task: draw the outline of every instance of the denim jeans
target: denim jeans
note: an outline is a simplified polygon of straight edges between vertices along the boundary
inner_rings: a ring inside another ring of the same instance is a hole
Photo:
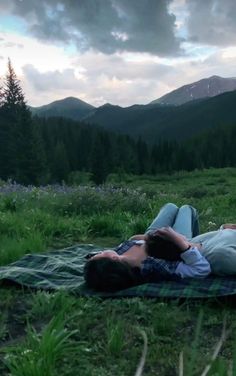
[[[151,224],[147,229],[145,233],[151,232],[159,228],[169,226],[179,233],[185,236],[189,241],[193,237],[199,235],[199,226],[198,215],[197,210],[193,207],[189,205],[184,205],[179,208],[173,203],[166,203],[160,210],[157,216]]]

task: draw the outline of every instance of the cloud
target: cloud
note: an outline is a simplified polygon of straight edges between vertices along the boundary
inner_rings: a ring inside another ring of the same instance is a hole
[[[20,43],[8,42],[6,42],[2,45],[6,48],[10,48],[14,47],[22,49],[20,48],[24,48],[24,45]]]
[[[70,67],[70,59],[63,48],[58,46],[40,42],[34,38],[22,35],[18,33],[8,32],[0,32],[0,55],[5,57],[6,61],[9,56],[17,75],[22,75],[22,67],[28,64],[32,64],[34,66],[40,71],[47,71],[58,70],[60,71],[69,67]],[[5,73],[7,67],[0,63],[0,76]]]
[[[236,1],[234,0],[186,0],[186,4],[188,9],[189,15],[187,22],[189,36],[189,40],[195,43],[207,44],[217,46],[230,46],[235,45],[236,41]]]
[[[74,69],[69,68],[62,71],[57,70],[53,71],[43,72],[38,71],[33,65],[29,64],[23,67],[23,73],[28,82],[30,82],[32,87],[39,92],[47,91],[45,92],[54,92],[63,89],[64,93],[67,90],[74,90],[79,88],[79,81],[76,77]]]
[[[11,8],[11,2],[10,4],[9,0],[1,0],[0,5],[0,11],[3,12],[8,12]]]
[[[99,53],[88,52],[73,60],[73,66],[77,67],[80,66],[84,70],[84,74],[94,80],[102,74],[110,79],[115,78],[122,80],[149,79],[156,80],[165,75],[168,71],[173,68],[160,62],[159,59],[155,59],[153,56],[146,54],[135,55],[119,54],[107,55]]]
[[[15,47],[20,48],[24,48],[24,45],[21,43],[17,43],[12,41],[8,41],[6,38],[0,37],[0,47],[9,48]]]
[[[216,52],[207,58],[203,60],[198,62],[196,67],[199,72],[201,73],[202,77],[206,77],[210,75],[219,75],[223,77],[234,77],[236,76],[235,67],[236,49],[234,48],[226,48],[224,49]],[[190,65],[194,66],[194,64]]]
[[[42,71],[37,67],[28,64],[23,67],[23,75],[21,78],[26,97],[31,105],[38,106],[49,103],[55,100],[64,98],[70,96],[76,97],[96,106],[99,106],[107,102],[118,105],[127,106],[137,103],[142,104],[148,103],[153,100],[179,87],[212,75],[228,76],[235,77],[235,65],[236,49],[226,48],[203,59],[175,59],[172,64],[166,65],[155,57],[140,55],[139,58],[135,54],[135,61],[125,55],[107,55],[100,53],[95,54],[90,51],[82,55],[71,60],[69,68],[53,69],[52,67],[46,71]]]
[[[146,55],[135,56],[136,61],[130,60],[126,54],[122,55],[108,55],[100,53],[95,53],[90,51],[71,61],[71,67],[67,69],[53,69],[43,72],[31,64],[24,65],[23,70],[23,79],[26,93],[30,93],[31,102],[36,105],[43,104],[45,96],[55,99],[59,99],[68,96],[75,96],[88,102],[94,105],[100,105],[109,102],[126,106],[136,103],[147,103],[157,96],[158,92],[168,91],[168,87],[164,82],[165,78],[174,68],[156,61],[156,58]]]
[[[12,12],[16,15],[22,17],[28,25],[28,30],[39,39],[50,42],[60,42],[68,44],[72,43],[76,44],[78,51],[85,51],[89,49],[93,49],[108,54],[112,54],[117,51],[146,52],[162,56],[173,56],[181,53],[180,45],[181,41],[175,34],[176,29],[175,16],[169,12],[169,7],[171,0],[97,0],[90,1],[84,0],[43,0],[10,0],[13,6]]]
[[[28,103],[33,106],[40,106],[51,102],[60,99],[70,96],[74,96],[83,99],[85,95],[83,92],[83,81],[77,77],[74,69],[68,68],[66,69],[42,72],[37,69],[36,67],[31,64],[27,64],[22,67],[22,74],[20,78],[21,79],[22,87],[26,97]]]

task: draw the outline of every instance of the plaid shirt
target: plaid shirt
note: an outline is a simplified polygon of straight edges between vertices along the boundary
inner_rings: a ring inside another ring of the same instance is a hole
[[[155,282],[163,280],[181,280],[181,277],[175,273],[176,269],[180,262],[178,261],[167,261],[162,259],[154,258],[149,256],[141,263],[141,275],[146,282]],[[114,250],[120,255],[124,254],[127,251],[134,245],[140,244],[140,241],[134,240],[127,240],[122,243],[117,247]]]

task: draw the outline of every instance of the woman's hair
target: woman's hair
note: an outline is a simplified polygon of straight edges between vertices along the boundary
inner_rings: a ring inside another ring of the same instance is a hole
[[[127,263],[103,257],[104,258],[93,259],[89,260],[85,265],[84,270],[84,276],[86,283],[88,287],[96,290],[101,291],[113,292],[131,287],[141,283],[141,278],[139,268],[132,267]]]
[[[172,242],[168,240],[166,240],[159,236],[151,233],[150,232],[147,236],[146,243],[146,251],[149,257],[150,256],[156,258],[164,259],[170,261],[177,261],[181,260],[180,255],[180,250],[178,246],[177,246]]]

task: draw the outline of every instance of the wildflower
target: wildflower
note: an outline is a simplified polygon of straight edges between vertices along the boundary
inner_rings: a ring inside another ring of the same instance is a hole
[[[210,226],[216,226],[216,223],[209,221],[208,224]]]

